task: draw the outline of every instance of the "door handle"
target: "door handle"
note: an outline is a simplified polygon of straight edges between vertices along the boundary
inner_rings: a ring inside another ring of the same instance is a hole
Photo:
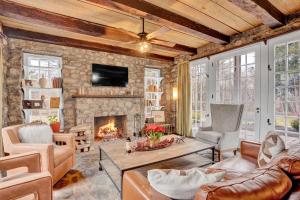
[[[260,108],[258,106],[256,109],[257,114],[258,113],[260,112]]]

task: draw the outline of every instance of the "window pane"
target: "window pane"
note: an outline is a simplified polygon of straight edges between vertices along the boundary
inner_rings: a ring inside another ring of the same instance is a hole
[[[33,60],[33,59],[29,61],[29,65],[32,66],[39,66],[39,61],[37,60]]]
[[[287,119],[287,125],[288,131],[294,132],[298,132],[299,130],[299,118],[294,118],[290,117],[288,118]]]
[[[284,88],[275,88],[275,100],[278,101],[285,101],[285,93],[286,89]]]
[[[285,115],[285,103],[281,101],[275,101],[275,114],[278,115]]]
[[[300,73],[296,72],[297,73],[288,73],[288,86],[299,86],[299,81]]]
[[[286,45],[284,44],[279,44],[281,45],[277,45],[275,48],[275,58],[277,59],[281,58],[285,58],[286,56]]]
[[[283,117],[275,117],[275,129],[278,130],[285,130],[285,118]]]
[[[276,87],[281,86],[285,86],[286,84],[286,77],[285,73],[276,73],[275,76],[275,85]]]
[[[288,101],[300,101],[299,94],[299,87],[292,87],[288,88]]]
[[[287,103],[287,107],[288,113],[286,113],[290,116],[299,116],[299,106],[300,102],[289,102]]]
[[[286,70],[286,59],[284,58],[278,58],[280,59],[276,59],[275,62],[275,71],[277,72],[281,72]]]
[[[255,74],[255,66],[253,63],[252,65],[248,65],[247,68],[247,76],[249,77],[250,76],[254,76]]]
[[[251,64],[255,63],[255,54],[253,51],[252,53],[248,53],[247,56],[247,64]]]
[[[293,55],[298,56],[299,54],[299,42],[291,42],[293,43],[289,43],[288,46],[288,54],[289,56]]]

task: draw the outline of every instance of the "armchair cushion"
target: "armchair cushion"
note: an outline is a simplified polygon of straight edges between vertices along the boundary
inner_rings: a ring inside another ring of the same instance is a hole
[[[54,149],[54,167],[60,166],[59,165],[70,157],[71,157],[73,153],[73,149],[69,146],[68,145],[64,145],[62,146],[58,146],[55,148]]]
[[[26,125],[20,128],[18,132],[18,135],[21,143],[25,143],[44,144],[52,144],[53,140],[52,138],[53,133],[52,130],[49,125],[45,124],[32,124],[30,125]]]
[[[196,136],[197,139],[204,140],[206,142],[212,143],[214,144],[218,144],[219,141],[223,134],[219,132],[211,131],[199,131]]]
[[[240,122],[242,117],[243,109],[243,105],[223,104],[211,104],[211,110],[212,124],[212,128],[214,131],[223,132],[233,132],[238,130],[240,126]]]

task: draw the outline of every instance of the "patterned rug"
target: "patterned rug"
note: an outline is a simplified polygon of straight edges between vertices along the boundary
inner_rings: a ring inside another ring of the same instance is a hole
[[[54,200],[62,200],[66,199],[71,200],[120,200],[119,194],[117,190],[109,178],[104,171],[99,171],[99,151],[92,150],[89,152],[76,154],[76,164],[73,169],[68,172],[60,181],[56,183],[53,189]]]

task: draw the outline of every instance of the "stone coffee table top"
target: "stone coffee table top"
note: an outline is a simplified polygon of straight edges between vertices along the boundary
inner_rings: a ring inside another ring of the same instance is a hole
[[[101,149],[120,171],[124,171],[156,163],[180,157],[191,154],[208,149],[212,149],[213,145],[208,144],[189,138],[185,138],[184,142],[178,143],[174,143],[170,146],[166,148],[161,149],[152,151],[133,152],[128,154],[125,150],[125,140],[117,140],[112,142],[106,143],[102,143],[100,146]]]

